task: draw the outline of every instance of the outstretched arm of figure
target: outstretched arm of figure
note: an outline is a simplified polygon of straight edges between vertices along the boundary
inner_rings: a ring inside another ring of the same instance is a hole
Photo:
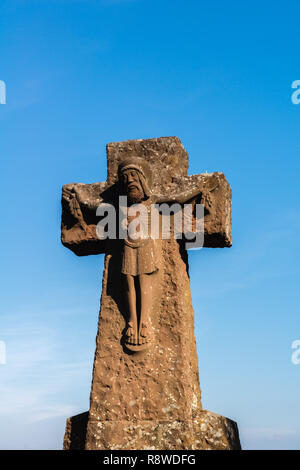
[[[66,185],[63,187],[62,198],[62,203],[65,205],[69,207],[69,211],[70,213],[79,224],[85,229],[87,228],[87,225],[84,219],[80,205],[80,202],[75,189],[75,185]]]
[[[89,211],[95,214],[98,206],[103,202],[103,198],[94,195],[94,193],[92,198],[90,192],[85,189],[89,186],[87,185],[83,185],[71,183],[63,186],[62,198],[69,202],[73,201],[74,205],[79,206],[80,210],[83,207],[85,211]]]
[[[200,203],[204,205],[208,212],[211,205],[211,199],[210,192],[213,190],[208,190],[202,187],[198,186],[183,192],[177,194],[164,196],[162,195],[153,195],[152,199],[154,203],[163,204],[163,203],[172,204],[176,203],[183,204],[188,202],[200,196]]]

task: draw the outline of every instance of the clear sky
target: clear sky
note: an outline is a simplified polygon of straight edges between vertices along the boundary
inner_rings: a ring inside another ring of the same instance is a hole
[[[1,203],[1,269],[0,340],[6,343],[6,364],[0,364],[0,449],[61,449],[66,417],[88,410],[103,264],[103,255],[79,258],[60,244],[60,188],[64,183],[106,181],[105,144],[112,141],[177,135],[190,154],[190,173],[224,171],[233,189],[233,246],[229,249],[206,249],[190,252],[190,269],[203,404],[205,408],[237,420],[243,448],[300,449],[300,365],[292,364],[292,341],[300,339],[299,302],[299,242],[300,222],[299,195],[300,105],[291,104],[292,82],[300,78],[299,56],[300,2],[264,1],[92,0],[2,0],[0,8],[0,79],[6,82],[8,103],[0,106]]]

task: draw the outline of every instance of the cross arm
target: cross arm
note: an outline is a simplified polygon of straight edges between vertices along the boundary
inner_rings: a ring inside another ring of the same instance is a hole
[[[76,255],[81,256],[104,253],[106,252],[107,244],[105,240],[99,240],[96,233],[96,226],[98,221],[96,215],[96,210],[99,205],[105,201],[106,183],[96,183],[90,184],[72,183],[63,186],[62,191],[62,201],[61,242],[65,246],[73,251]]]
[[[193,205],[197,202],[205,202],[204,231],[204,247],[228,247],[232,246],[231,223],[231,189],[223,173],[217,173],[183,176],[173,181],[164,195],[154,198],[154,202],[178,202],[182,204],[190,201]],[[115,185],[109,186],[105,183],[81,184],[72,183],[63,186],[62,195],[62,209],[61,240],[64,246],[70,249],[78,256],[105,253],[108,247],[108,240],[101,240],[97,237],[96,228],[99,219],[96,215],[96,210],[99,205],[107,202],[115,204],[117,192]]]
[[[231,222],[231,209],[232,203],[231,199],[232,193],[230,186],[224,174],[220,172],[188,176],[184,176],[174,182],[173,187],[168,188],[168,194],[162,195],[157,195],[153,198],[156,203],[162,203],[173,204],[175,203],[184,204],[188,202],[192,204],[199,203],[203,204],[205,208],[204,217],[204,247],[229,247],[232,245]],[[195,226],[196,219],[193,210],[193,226]]]

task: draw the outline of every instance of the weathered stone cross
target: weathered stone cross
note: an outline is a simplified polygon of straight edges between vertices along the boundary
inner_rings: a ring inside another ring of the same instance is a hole
[[[108,177],[106,183],[82,184],[68,184],[63,187],[62,204],[62,243],[79,256],[105,253],[105,264],[89,412],[67,419],[64,448],[107,449],[225,449],[240,448],[237,427],[233,421],[202,409],[194,328],[194,316],[190,291],[187,254],[184,241],[173,238],[156,240],[154,257],[150,259],[148,245],[130,240],[99,240],[95,229],[100,218],[96,216],[96,208],[105,202],[116,206],[121,186],[130,198],[140,188],[144,197],[143,203],[148,200],[182,203],[199,198],[204,203],[206,193],[210,195],[204,218],[204,247],[231,247],[231,189],[223,173],[216,173],[188,176],[188,155],[178,137],[155,138],[107,144]],[[151,191],[148,192],[151,177]],[[148,167],[152,171],[149,178]]]

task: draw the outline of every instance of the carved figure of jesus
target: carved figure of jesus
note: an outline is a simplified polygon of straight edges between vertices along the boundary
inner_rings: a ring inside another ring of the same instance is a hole
[[[129,230],[123,244],[121,274],[124,280],[126,302],[128,310],[128,323],[125,335],[125,345],[129,350],[138,351],[146,348],[150,338],[150,314],[152,306],[152,276],[159,268],[155,245],[155,240],[151,238],[150,219],[151,204],[176,203],[183,204],[201,194],[201,203],[205,205],[206,210],[209,210],[209,192],[197,187],[171,197],[155,195],[151,193],[151,170],[147,161],[139,157],[132,157],[121,161],[118,170],[121,193],[127,196],[129,207],[135,204],[142,204],[147,208],[148,219],[146,225],[146,234],[140,229],[140,236],[131,238]],[[137,215],[133,216],[127,215],[127,228]]]

